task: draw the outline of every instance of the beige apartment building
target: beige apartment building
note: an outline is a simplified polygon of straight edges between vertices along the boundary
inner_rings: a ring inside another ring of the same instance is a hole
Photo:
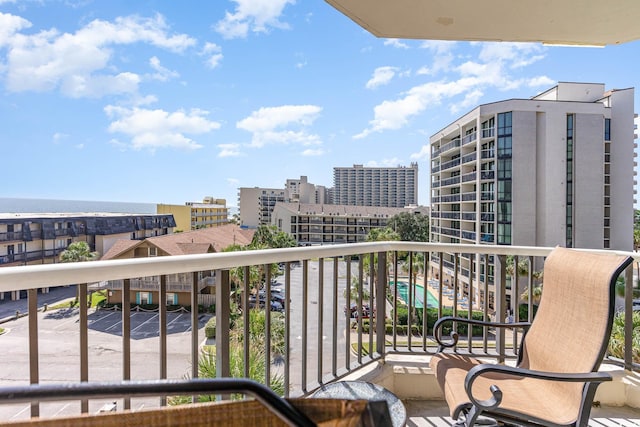
[[[401,208],[408,206],[414,206],[418,204],[418,164],[414,162],[408,167],[404,166],[392,167],[365,167],[361,165],[353,165],[353,167],[334,167],[334,186],[332,190],[333,203],[341,205],[390,207]]]
[[[400,213],[404,212],[428,214],[428,209],[423,207],[401,208],[395,208],[360,206],[353,206],[326,204],[276,203],[272,215],[272,224],[280,230],[292,235],[299,245],[316,245],[350,243],[364,242],[371,229],[385,227],[390,218]]]
[[[439,242],[588,248],[631,251],[633,246],[633,219],[635,168],[634,88],[606,91],[604,84],[580,83],[560,83],[554,87],[529,99],[512,99],[481,105],[437,132],[430,138],[431,152],[431,193],[432,241]],[[477,283],[484,281],[484,261],[465,258],[456,261],[449,255],[444,255],[445,274],[452,278],[457,265],[460,280],[467,286],[470,276]],[[493,281],[493,259],[489,266],[489,283]],[[432,266],[436,269],[439,259],[432,259]]]
[[[173,214],[176,224],[176,230],[181,231],[189,231],[204,228],[217,227],[229,223],[229,211],[226,205],[226,199],[218,199],[211,197],[205,197],[202,202],[187,202],[183,205],[158,204],[156,210],[158,214]]]

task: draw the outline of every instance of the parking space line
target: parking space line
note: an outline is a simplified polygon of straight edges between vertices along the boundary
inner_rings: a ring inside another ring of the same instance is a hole
[[[154,319],[158,317],[158,315],[156,314],[154,315],[133,329],[132,328],[131,332],[135,332],[136,331],[140,328],[144,326],[146,324],[150,322]]]

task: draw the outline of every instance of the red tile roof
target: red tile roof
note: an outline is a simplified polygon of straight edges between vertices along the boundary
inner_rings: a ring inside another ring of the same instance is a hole
[[[236,244],[243,246],[248,245],[253,238],[255,230],[244,229],[234,224],[227,224],[219,227],[208,228],[187,232],[178,233],[148,238],[143,241],[119,240],[113,246],[101,259],[112,259],[116,258],[124,252],[136,246],[145,242],[150,246],[154,246],[168,255],[177,255],[198,254],[212,252],[219,252],[231,245]]]

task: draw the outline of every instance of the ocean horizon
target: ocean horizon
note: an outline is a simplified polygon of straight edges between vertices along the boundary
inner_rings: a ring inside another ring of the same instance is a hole
[[[99,212],[104,213],[156,214],[156,203],[151,203],[120,202],[112,201],[94,201],[72,200],[48,199],[14,198],[0,198],[0,213],[95,213]]]

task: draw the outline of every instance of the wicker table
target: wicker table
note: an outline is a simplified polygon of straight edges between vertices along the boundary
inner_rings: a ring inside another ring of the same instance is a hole
[[[317,390],[311,397],[326,398],[349,399],[362,399],[372,401],[386,401],[394,427],[401,427],[405,425],[406,421],[406,410],[404,405],[400,399],[390,391],[376,384],[363,381],[340,381],[324,385]]]

